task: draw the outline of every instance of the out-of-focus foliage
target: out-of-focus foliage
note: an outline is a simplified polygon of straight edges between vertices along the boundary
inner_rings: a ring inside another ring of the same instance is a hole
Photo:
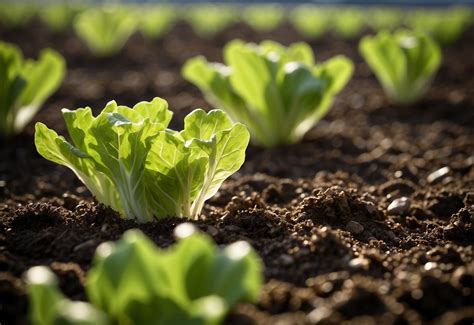
[[[30,22],[33,17],[35,16],[37,9],[36,5],[31,4],[15,2],[8,1],[0,3],[0,22],[6,26],[11,28],[23,26]]]
[[[176,12],[176,8],[171,6],[159,5],[144,5],[139,7],[137,11],[137,19],[139,23],[138,27],[141,33],[146,37],[150,39],[157,39],[161,37],[169,31],[173,26],[176,21],[177,17]]]
[[[224,29],[234,23],[238,20],[238,11],[233,7],[222,5],[207,5],[203,4],[201,5],[191,6],[185,9],[185,15],[184,17],[198,35],[204,38],[211,38]]]
[[[98,117],[93,117],[91,108],[81,108],[73,111],[65,109],[62,110],[72,143],[40,122],[36,125],[35,142],[38,152],[47,159],[71,169],[100,202],[113,208],[125,218],[145,222],[152,221],[154,217],[161,218],[172,216],[191,218],[198,218],[206,200],[215,195],[224,180],[237,171],[245,161],[245,153],[249,140],[249,133],[244,125],[232,122],[226,114],[219,110],[213,110],[206,114],[203,110],[197,109],[187,115],[184,121],[184,130],[179,132],[167,128],[173,114],[168,109],[167,102],[158,97],[149,102],[141,102],[130,108],[110,101]]]
[[[251,246],[246,242],[242,241],[231,244],[222,249],[218,248],[208,236],[197,232],[191,224],[181,224],[175,229],[175,233],[180,240],[173,247],[163,250],[159,248],[139,230],[128,230],[119,241],[103,243],[97,248],[92,267],[86,277],[86,291],[90,302],[71,301],[60,292],[57,279],[53,272],[45,266],[36,266],[28,270],[25,277],[27,282],[30,305],[29,315],[31,323],[37,325],[99,325],[114,324],[125,325],[164,324],[212,325],[221,324],[225,316],[237,302],[255,302],[259,296],[263,280],[263,263]]]
[[[135,30],[137,22],[136,18],[133,14],[133,9],[122,6],[104,6],[100,7],[93,7],[83,12],[77,16],[74,22],[74,27],[77,34],[87,45],[95,55],[105,57],[115,54],[121,49]]]
[[[295,8],[291,13],[290,18],[291,22],[298,31],[304,36],[308,38],[315,39],[319,38],[328,30],[330,19],[331,18],[328,11],[319,7],[311,5],[302,5]]]
[[[250,26],[255,30],[261,32],[267,32],[272,30],[276,28],[282,21],[284,17],[284,9],[277,5],[272,4],[268,5],[254,5],[247,7],[243,10],[242,17],[243,21]]]
[[[224,47],[224,59],[226,64],[210,63],[202,56],[189,59],[183,69],[183,76],[200,88],[207,100],[215,106],[223,109],[235,120],[244,123],[257,143],[266,147],[271,147],[298,142],[311,127],[327,113],[336,94],[340,92],[352,75],[353,67],[352,62],[344,56],[336,56],[320,64],[315,64],[312,49],[306,43],[294,43],[287,48],[273,41],[265,41],[259,44],[245,43],[239,40],[233,40]]]
[[[0,137],[6,137],[11,136],[22,131],[31,120],[44,102],[60,85],[65,74],[65,62],[62,56],[58,53],[50,49],[43,50],[40,54],[38,60],[24,59],[20,50],[15,46],[11,44],[0,42]]]
[[[444,46],[449,45],[457,41],[472,21],[472,12],[467,8],[454,8],[450,10],[437,11],[419,10],[410,15],[408,21],[408,25],[412,28],[419,31],[424,32],[430,35],[440,44]]]
[[[436,42],[432,40],[430,36],[419,32],[413,32],[404,30],[392,33],[385,31],[380,32],[375,36],[367,36],[362,39],[359,45],[360,52],[382,85],[387,95],[395,102],[404,105],[408,105],[417,101],[427,90],[441,62],[441,51]]]
[[[54,32],[59,33],[63,32],[71,27],[76,15],[84,9],[81,5],[76,4],[62,3],[53,3],[39,8],[39,16],[44,23]]]
[[[394,8],[375,8],[367,12],[368,17],[367,18],[367,22],[371,27],[377,31],[382,30],[393,30],[399,28],[403,25],[403,15],[400,9]]]
[[[354,38],[360,35],[365,25],[365,17],[363,11],[357,8],[337,9],[335,8],[331,15],[332,27],[335,33],[339,36],[345,39],[349,39]]]

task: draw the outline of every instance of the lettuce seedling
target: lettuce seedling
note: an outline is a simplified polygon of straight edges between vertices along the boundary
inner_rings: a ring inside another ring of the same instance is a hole
[[[279,6],[274,4],[268,5],[253,5],[249,6],[243,10],[242,17],[243,21],[250,26],[255,30],[261,32],[268,32],[276,28],[283,20],[284,16],[284,12],[283,8]]]
[[[387,95],[395,102],[404,105],[408,105],[417,101],[427,90],[441,62],[442,55],[439,46],[427,35],[420,33],[403,30],[392,33],[384,31],[380,32],[375,36],[367,36],[362,39],[359,45],[360,52],[382,85]]]
[[[240,168],[244,161],[249,138],[248,130],[241,124],[233,124],[224,112],[215,110],[208,113],[196,109],[185,118],[185,128],[180,132],[167,129],[172,114],[168,109],[167,101],[156,97],[152,102],[140,102],[132,108],[117,105],[115,101],[109,102],[105,108],[97,117],[93,116],[90,108],[81,108],[74,111],[63,109],[63,115],[73,144],[41,123],[36,124],[35,142],[37,150],[44,158],[70,168],[100,202],[119,212],[123,217],[141,222],[151,221],[155,217],[175,216],[197,218],[206,200],[215,194],[224,180]]]
[[[426,33],[433,37],[440,45],[445,46],[453,44],[457,41],[472,22],[472,13],[469,8],[454,8],[450,10],[437,11],[431,10],[416,11],[411,15],[409,16],[408,25],[415,30]]]
[[[145,5],[138,10],[139,27],[138,27],[141,33],[146,37],[150,39],[157,39],[161,37],[170,30],[173,26],[177,18],[175,12],[176,8],[165,6],[161,6],[152,5],[154,6]]]
[[[310,5],[300,5],[291,12],[290,19],[292,23],[299,33],[308,38],[313,39],[317,39],[321,37],[328,29],[330,20],[330,15],[328,11],[316,6]]]
[[[21,3],[13,1],[7,1],[0,4],[0,19],[1,23],[10,28],[15,28],[24,26],[28,24],[34,17],[37,10],[37,6],[32,3]]]
[[[236,10],[230,6],[220,5],[211,5],[213,4],[205,5],[201,4],[201,5],[189,7],[186,11],[185,19],[199,36],[203,38],[210,39],[227,27],[235,23],[238,17]]]
[[[103,243],[97,249],[91,270],[87,273],[86,288],[89,303],[68,301],[59,291],[54,274],[47,267],[41,266],[30,269],[26,275],[30,300],[30,318],[34,324],[55,324],[58,319],[66,320],[65,324],[78,324],[70,321],[72,313],[67,314],[61,309],[70,304],[79,304],[83,308],[82,319],[84,324],[219,324],[237,302],[255,302],[259,296],[263,280],[262,274],[263,263],[247,242],[235,242],[220,251],[208,236],[195,232],[190,224],[182,224],[174,231],[182,237],[175,246],[165,250],[160,249],[138,230],[128,230],[117,243]]]
[[[351,39],[356,37],[360,35],[365,25],[365,19],[364,14],[362,10],[353,8],[354,9],[347,9],[339,10],[332,14],[333,20],[333,29],[337,35],[345,39]]]
[[[56,4],[47,5],[39,9],[39,16],[41,19],[48,27],[51,30],[55,33],[61,33],[69,29],[72,25],[72,23],[79,12],[82,11],[82,7],[80,5],[76,5],[65,3]]]
[[[24,128],[32,119],[46,99],[60,86],[65,74],[65,61],[60,54],[50,49],[46,49],[41,52],[37,61],[31,60],[25,60],[20,50],[15,46],[11,44],[0,42],[0,137],[8,137],[21,132]]]
[[[223,109],[235,120],[246,124],[253,138],[258,144],[268,147],[298,142],[310,128],[327,113],[336,94],[345,86],[353,71],[352,61],[340,55],[321,64],[315,65],[312,50],[306,43],[296,43],[287,48],[273,41],[264,41],[260,45],[233,40],[224,48],[224,58],[227,65],[207,62],[205,58],[201,56],[190,59],[185,65],[182,73],[185,78],[200,88],[209,102]]]
[[[125,44],[136,28],[136,20],[132,14],[124,8],[118,7],[105,6],[101,7],[92,8],[83,12],[77,16],[74,22],[74,28],[77,34],[87,45],[94,54],[101,57],[106,57],[116,54]]]
[[[393,30],[402,26],[403,22],[403,18],[402,13],[400,9],[390,8],[391,9],[385,8],[376,8],[369,11],[368,23],[371,27],[377,31],[384,30]]]

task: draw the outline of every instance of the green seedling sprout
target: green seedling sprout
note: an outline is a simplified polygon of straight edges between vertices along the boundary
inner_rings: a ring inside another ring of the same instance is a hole
[[[43,50],[40,54],[38,60],[24,59],[20,50],[15,46],[8,43],[0,42],[0,137],[9,137],[21,132],[39,110],[46,99],[54,92],[58,89],[65,75],[65,62],[62,56],[56,52],[50,49]]]
[[[89,302],[72,301],[64,297],[58,287],[56,276],[46,266],[37,266],[28,270],[25,277],[27,284],[30,303],[29,313],[31,322],[38,325],[63,324],[85,324],[89,325],[122,324],[138,325],[143,324],[200,324],[207,325],[220,324],[233,306],[239,302],[255,302],[259,296],[263,280],[262,274],[263,264],[258,256],[247,242],[242,241],[234,243],[222,249],[217,248],[209,237],[196,231],[192,224],[181,224],[175,230],[179,242],[172,247],[164,250],[157,247],[144,234],[137,230],[128,230],[117,243],[108,242],[102,244],[97,248],[92,267],[86,277],[86,291]]]
[[[182,73],[185,78],[200,88],[207,100],[215,106],[225,110],[234,120],[246,124],[255,142],[266,147],[271,147],[298,142],[311,127],[327,113],[336,94],[340,92],[352,75],[353,67],[352,62],[346,57],[338,56],[320,64],[315,64],[312,49],[306,43],[296,43],[286,47],[271,41],[263,41],[260,45],[234,40],[227,44],[224,50],[225,64],[211,63],[201,56],[190,59],[185,65]]]
[[[375,36],[367,36],[362,39],[359,45],[359,49],[361,54],[380,82],[389,98],[395,102],[404,105],[409,105],[419,100],[428,88],[441,62],[442,55],[439,46],[428,36],[424,34],[405,30],[392,33],[385,31],[380,32]]]
[[[183,131],[175,131],[167,128],[172,116],[166,101],[157,97],[150,102],[140,102],[132,108],[118,105],[112,100],[96,118],[89,107],[75,110],[62,109],[71,142],[41,123],[36,124],[35,142],[37,150],[44,158],[71,169],[86,186],[98,201],[116,210],[125,218],[145,222],[169,216],[196,218],[200,215],[204,202],[216,193],[224,180],[237,171],[244,162],[246,149],[249,141],[249,134],[245,126],[239,123],[232,123],[224,112],[215,109],[207,113],[200,109],[195,110],[185,117]]]

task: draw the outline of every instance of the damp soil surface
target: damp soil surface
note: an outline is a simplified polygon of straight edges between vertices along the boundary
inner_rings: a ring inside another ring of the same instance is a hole
[[[265,284],[258,304],[239,304],[226,319],[227,324],[301,324],[305,323],[422,324],[472,324],[474,316],[474,267],[473,258],[474,222],[474,31],[470,29],[458,43],[444,50],[444,61],[431,89],[420,103],[409,107],[399,107],[387,101],[379,85],[357,52],[357,42],[338,39],[329,35],[320,40],[310,42],[319,61],[341,53],[351,57],[356,65],[355,75],[336,101],[331,112],[298,144],[269,151],[250,145],[243,168],[225,182],[218,194],[208,201],[201,220],[193,222],[221,245],[245,239],[258,251],[265,264]],[[102,242],[118,239],[127,228],[139,228],[162,248],[174,243],[172,232],[181,219],[171,218],[145,224],[121,220],[115,212],[97,203],[70,170],[41,159],[33,145],[34,122],[22,134],[0,144],[0,324],[25,324],[28,305],[22,274],[33,265],[49,265],[58,276],[63,292],[72,299],[85,300],[84,280],[96,247]],[[186,24],[178,24],[163,40],[151,41],[135,34],[121,53],[110,59],[95,59],[83,44],[69,32],[57,35],[50,33],[37,21],[13,31],[0,26],[0,39],[18,44],[27,57],[36,57],[42,47],[53,47],[67,58],[68,74],[60,90],[46,102],[36,119],[65,135],[60,109],[90,106],[97,112],[110,100],[129,105],[158,96],[167,99],[174,114],[173,127],[181,128],[184,115],[196,107],[210,108],[197,89],[182,79],[179,70],[187,58],[201,54],[212,60],[222,61],[222,45],[236,37],[251,41],[271,38],[286,44],[304,39],[287,24],[268,34],[257,34],[244,25],[233,26],[210,40],[199,39]]]

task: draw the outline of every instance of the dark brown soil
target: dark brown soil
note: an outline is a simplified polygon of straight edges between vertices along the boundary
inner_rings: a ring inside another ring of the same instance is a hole
[[[249,147],[244,167],[226,182],[217,195],[207,203],[203,219],[195,223],[221,245],[241,239],[248,240],[264,259],[266,282],[258,305],[240,304],[227,319],[228,324],[297,324],[308,323],[395,324],[472,324],[474,317],[474,268],[473,257],[474,219],[474,29],[470,29],[460,42],[444,51],[444,61],[432,88],[423,101],[413,107],[399,107],[388,102],[377,82],[358,54],[356,41],[346,42],[329,36],[311,43],[318,59],[323,60],[337,54],[349,55],[356,64],[355,76],[336,102],[332,111],[306,137],[301,144],[271,150]],[[116,239],[127,229],[138,227],[164,248],[173,242],[172,229],[184,220],[173,218],[142,225],[119,219],[116,213],[96,203],[71,171],[42,159],[33,148],[33,122],[23,134],[0,145],[0,324],[22,324],[26,323],[27,301],[21,274],[32,265],[48,265],[59,275],[62,290],[72,299],[85,299],[83,282],[97,244]],[[24,28],[13,30],[0,29],[0,39],[18,44],[28,56],[35,56],[42,47],[53,47],[65,55],[68,63],[68,75],[61,89],[46,103],[36,119],[64,134],[65,128],[59,111],[61,107],[74,108],[91,105],[97,112],[111,99],[129,105],[158,96],[167,99],[175,113],[173,127],[180,127],[185,114],[198,107],[210,108],[198,90],[180,77],[180,68],[187,58],[201,53],[211,60],[221,60],[222,45],[236,37],[254,41],[271,38],[286,44],[303,39],[287,24],[268,35],[257,35],[244,25],[234,26],[211,40],[200,40],[185,24],[179,24],[161,41],[149,41],[136,34],[119,55],[111,59],[95,59],[72,33],[52,35],[37,21]],[[410,204],[389,212],[387,206],[400,197],[407,197]],[[433,173],[445,167],[447,172],[437,177]]]

